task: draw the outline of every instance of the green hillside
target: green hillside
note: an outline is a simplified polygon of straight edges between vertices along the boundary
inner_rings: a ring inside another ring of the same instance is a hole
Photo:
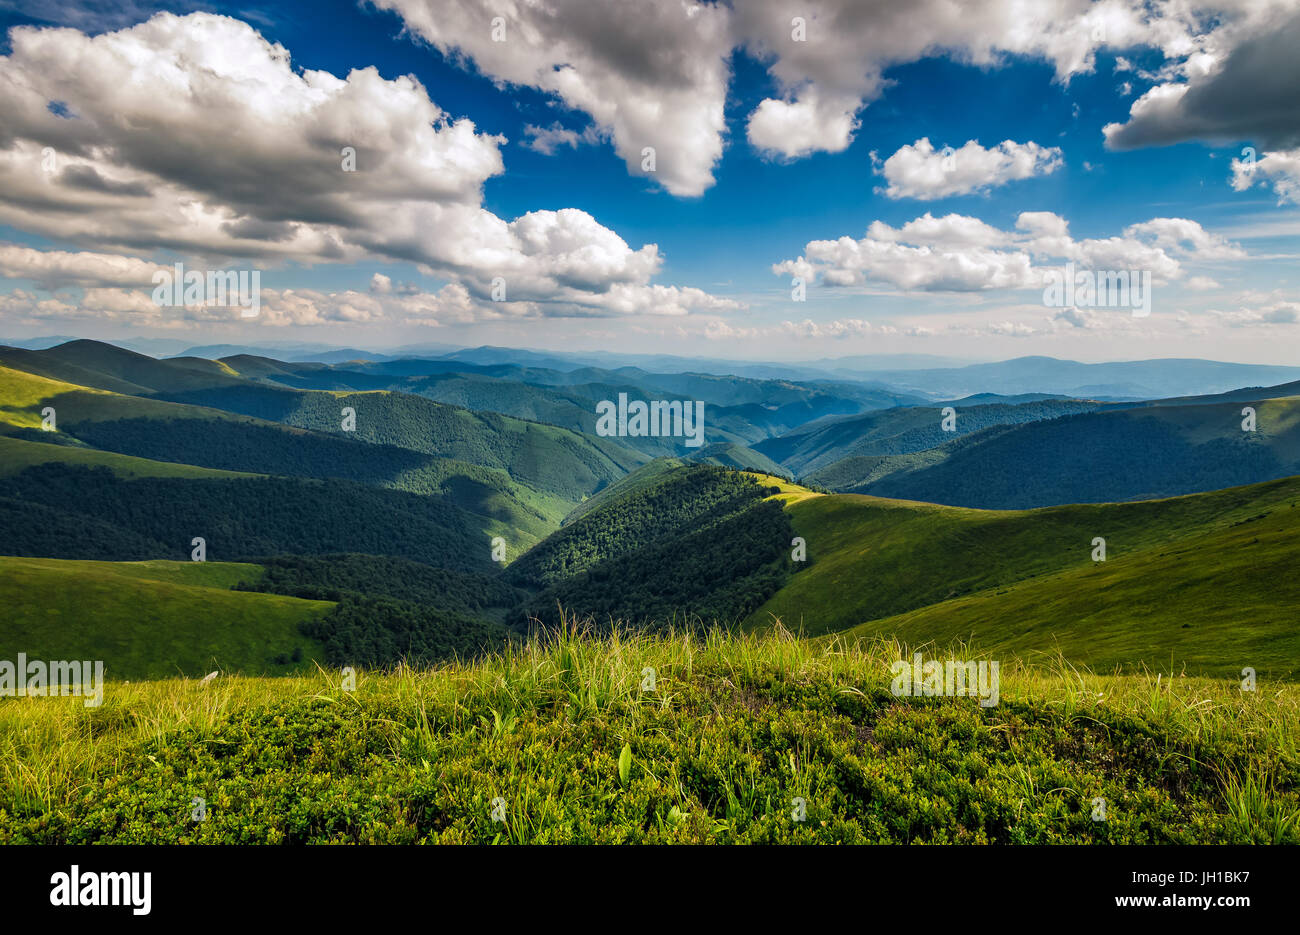
[[[106,467],[119,476],[127,478],[154,477],[227,478],[257,476],[249,473],[218,470],[177,463],[158,461],[106,452],[91,448],[24,440],[16,437],[0,435],[0,477],[13,474],[32,466],[54,462],[74,465]]]
[[[217,408],[323,433],[339,434],[343,407],[356,411],[355,439],[369,443],[392,446],[506,472],[510,478],[544,494],[551,494],[574,503],[645,462],[648,457],[614,440],[487,412],[477,412],[446,405],[418,396],[382,391],[359,393],[287,390],[248,384],[232,388],[167,394],[169,400]]]
[[[192,537],[204,537],[210,561],[237,560],[269,555],[350,552],[399,556],[445,568],[486,571],[494,568],[480,519],[442,498],[335,480],[316,481],[276,477],[256,478],[122,477],[103,467],[88,468],[51,461],[0,479],[0,554],[121,560],[189,557]]]
[[[865,410],[923,402],[922,398],[872,385],[829,382],[804,383],[713,374],[652,373],[631,366],[611,370],[589,367],[566,372],[512,364],[472,364],[464,361],[403,359],[370,364],[345,364],[335,367],[274,361],[242,355],[222,359],[242,375],[253,376],[298,389],[363,390],[385,389],[423,396],[456,406],[544,422],[589,435],[595,433],[595,403],[626,393],[630,398],[700,400],[707,405],[706,442],[747,444],[779,434],[822,416],[854,414]],[[653,456],[683,455],[679,438],[621,438],[622,443]]]
[[[0,365],[26,373],[23,391],[10,393],[4,378],[0,378],[0,418],[16,426],[38,427],[40,406],[55,405],[61,428],[95,446],[134,455],[228,469],[301,474],[297,466],[213,464],[221,445],[213,444],[167,456],[141,448],[140,434],[156,433],[156,426],[88,425],[131,419],[220,419],[224,424],[210,428],[230,434],[242,431],[234,426],[280,423],[347,441],[386,445],[501,473],[529,490],[507,491],[550,529],[580,500],[648,460],[647,456],[615,440],[491,413],[476,413],[407,393],[300,390],[268,382],[266,377],[321,368],[318,364],[284,364],[264,358],[231,358],[249,374],[247,379],[230,363],[193,358],[159,360],[99,342],[78,340],[43,351],[0,348]],[[342,432],[343,408],[356,410],[355,432]],[[529,541],[548,530],[521,521]],[[332,458],[323,458],[307,476],[322,476]],[[89,392],[88,387],[117,392]]]
[[[0,364],[83,386],[134,395],[149,392],[180,391],[210,386],[231,385],[241,382],[231,368],[219,362],[195,358],[161,360],[98,341],[76,340],[42,351],[30,351],[14,348],[0,348]]]
[[[550,533],[577,501],[514,481],[504,470],[472,465],[392,445],[370,444],[345,433],[314,432],[220,410],[78,387],[10,368],[0,368],[0,430],[27,442],[46,442],[32,449],[0,436],[14,456],[10,470],[45,462],[106,466],[125,476],[231,477],[273,474],[312,478],[336,478],[448,499],[472,515],[485,536],[506,535],[516,554]],[[40,432],[40,409],[48,405],[56,408],[58,432]]]
[[[541,591],[516,614],[517,627],[533,617],[551,625],[559,622],[559,609],[594,618],[604,626],[617,619],[631,625],[660,628],[676,620],[682,626],[741,620],[779,587],[789,572],[782,559],[791,538],[789,523],[779,504],[766,499],[773,490],[759,483],[754,475],[706,465],[692,465],[669,469],[576,518],[519,559],[508,569],[507,578],[518,587]]]
[[[750,447],[734,444],[717,444],[700,449],[697,454],[690,456],[690,460],[700,463],[712,464],[735,469],[775,475],[789,475],[788,471],[771,459]]]
[[[597,508],[629,494],[645,490],[663,480],[665,476],[686,464],[684,460],[673,458],[656,458],[604,488],[585,500],[565,517],[564,523],[568,524]]]
[[[749,619],[749,627],[763,627],[777,617],[786,627],[811,635],[849,630],[858,635],[896,637],[914,645],[960,639],[1020,656],[1063,651],[1069,661],[1102,669],[1121,664],[1229,675],[1247,665],[1275,675],[1293,675],[1300,648],[1300,631],[1291,609],[1300,604],[1300,583],[1288,571],[1300,553],[1300,477],[1172,499],[995,512],[852,495],[809,497],[787,505],[794,532],[807,540],[808,563]],[[1091,555],[1095,536],[1106,539],[1107,561],[1094,564]]]
[[[151,392],[152,388],[50,357],[47,351],[33,351],[5,346],[0,348],[0,365],[4,368],[19,371],[54,382],[67,384],[80,388],[92,387],[103,391],[130,394]]]
[[[228,590],[239,580],[254,577],[261,570],[253,565],[159,561],[116,563],[0,556],[0,645],[22,649],[30,659],[59,660],[88,659],[106,661],[106,677],[119,680],[203,675],[215,669],[256,674],[280,674],[309,667],[311,658],[323,658],[318,644],[299,633],[299,623],[326,615],[335,604],[277,595]]]
[[[1300,473],[1300,397],[1249,401],[1257,415],[1256,431],[1242,431],[1242,401],[1172,406],[1161,405],[1075,415],[1017,426],[990,428],[923,452],[882,459],[835,463],[808,476],[808,480],[845,492],[992,509],[1027,508],[1074,502],[1101,502],[1164,497],[1249,484]]]
[[[7,431],[19,429],[40,429],[42,425],[41,411],[45,406],[54,404],[68,394],[94,395],[94,391],[56,379],[6,366],[0,366],[0,427]],[[0,354],[0,362],[5,358]],[[59,411],[56,405],[56,418]]]
[[[754,445],[755,449],[800,476],[812,474],[847,457],[909,454],[950,442],[955,438],[994,426],[1030,423],[1076,413],[1089,412],[1108,405],[1090,400],[1062,399],[1042,399],[1014,405],[1002,403],[954,407],[956,415],[953,431],[943,431],[943,409],[938,406],[897,407],[844,418],[823,419]]]

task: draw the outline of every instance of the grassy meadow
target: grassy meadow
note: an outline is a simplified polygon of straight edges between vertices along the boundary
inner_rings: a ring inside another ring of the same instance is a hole
[[[299,622],[324,615],[335,606],[330,602],[230,589],[237,583],[261,578],[262,566],[240,563],[166,561],[110,562],[0,556],[0,597],[5,645],[21,647],[30,659],[106,659],[109,679],[166,678],[170,676],[201,676],[216,668],[278,674],[302,668],[320,646],[300,633]]]
[[[89,709],[77,698],[0,699],[0,842],[297,843],[354,842],[486,843],[767,842],[798,843],[1300,843],[1300,687],[1264,680],[1250,693],[1234,682],[1155,673],[1101,676],[1067,664],[1003,666],[1000,705],[985,708],[968,698],[895,698],[888,666],[913,649],[891,641],[801,640],[778,628],[763,634],[589,636],[576,627],[475,662],[357,674],[354,690],[346,690],[337,671],[276,678],[220,677],[208,684],[182,679],[108,685],[103,706]],[[205,800],[205,820],[193,821],[195,797]]]
[[[1300,542],[1300,477],[1160,500],[1009,511],[980,510],[854,495],[806,496],[782,493],[794,531],[807,542],[808,561],[747,622],[758,629],[775,619],[809,637],[844,631],[854,636],[899,638],[914,643],[975,642],[994,658],[1063,655],[1100,672],[1120,667],[1186,667],[1188,673],[1230,678],[1248,666],[1277,678],[1296,678],[1300,656],[1300,628],[1291,609],[1300,606],[1300,582],[1292,571]],[[1092,561],[1095,537],[1106,539],[1106,561]]]

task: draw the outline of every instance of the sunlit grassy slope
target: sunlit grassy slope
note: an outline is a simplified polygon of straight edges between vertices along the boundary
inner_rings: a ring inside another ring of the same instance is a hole
[[[113,679],[134,679],[203,674],[214,669],[276,674],[309,665],[317,644],[298,633],[298,622],[326,613],[334,604],[277,595],[228,590],[240,580],[254,581],[261,573],[259,565],[160,561],[118,563],[0,556],[0,643],[8,659],[21,650],[32,660],[112,660],[105,675]],[[301,649],[298,663],[275,663],[275,658]]]
[[[1300,672],[1299,578],[1293,572],[1300,554],[1300,477],[1158,501],[1077,505],[1022,511],[984,511],[852,495],[833,495],[798,499],[787,506],[796,533],[806,539],[809,563],[748,620],[752,628],[780,619],[786,627],[811,635],[850,630],[856,635],[897,635],[911,642],[973,640],[981,647],[1024,656],[1061,649],[1073,661],[1099,668],[1139,665],[1227,675],[1247,666],[1285,676]],[[1106,541],[1106,562],[1093,563],[1094,538]]]
[[[65,382],[7,367],[0,365],[0,424],[20,428],[42,428],[41,409],[50,404],[60,395],[75,392],[95,392]]]
[[[88,448],[52,444],[0,436],[0,476],[15,473],[31,466],[53,462],[78,465],[107,467],[119,476],[130,478],[155,477],[232,478],[257,476],[252,474],[199,467],[180,463],[157,461]]]

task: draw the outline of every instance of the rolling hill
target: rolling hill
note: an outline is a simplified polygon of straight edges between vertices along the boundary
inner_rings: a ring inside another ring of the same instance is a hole
[[[0,389],[8,405],[0,409],[0,432],[39,446],[21,449],[24,463],[59,462],[79,464],[105,464],[125,471],[125,455],[157,462],[154,466],[134,465],[149,476],[212,476],[185,470],[185,465],[231,474],[285,475],[318,479],[335,478],[446,498],[471,515],[487,535],[507,535],[519,550],[536,542],[558,526],[560,520],[580,499],[581,458],[540,460],[534,474],[541,477],[568,467],[573,473],[559,485],[563,492],[539,490],[512,478],[504,468],[482,467],[394,445],[364,442],[351,433],[310,431],[220,410],[80,387],[0,366]],[[40,411],[48,405],[56,409],[58,432],[40,432]],[[539,442],[532,450],[539,457],[553,447]],[[587,473],[588,488],[607,482]],[[582,454],[580,439],[571,442],[568,450]],[[474,415],[450,409],[456,419]],[[612,477],[622,473],[603,462]],[[600,464],[598,454],[586,453]]]
[[[361,390],[364,379],[479,384],[494,392],[523,372],[579,409],[597,379],[636,379],[648,392],[711,394],[720,409],[817,412],[817,406],[870,406],[867,397],[779,381],[582,368],[562,372],[518,364],[388,360],[331,367],[248,356],[162,360],[79,340],[44,351],[3,350],[0,376],[0,554],[81,560],[183,559],[193,536],[203,536],[213,560],[288,561],[274,579],[279,596],[330,600],[339,606],[308,629],[328,659],[392,660],[408,649],[433,658],[490,640],[493,626],[558,621],[559,610],[637,626],[741,621],[758,628],[774,617],[810,636],[839,632],[937,642],[967,639],[1015,656],[1062,649],[1070,659],[1097,665],[1174,664],[1219,676],[1240,664],[1289,674],[1284,657],[1296,647],[1281,608],[1295,589],[1278,583],[1297,551],[1292,510],[1300,465],[1300,403],[1295,384],[1197,397],[1113,404],[1034,393],[1008,399],[983,395],[955,400],[959,437],[941,431],[941,403],[825,416],[752,446],[726,441],[680,457],[654,459],[615,440],[385,389]],[[377,573],[431,582],[417,594],[362,586]],[[780,478],[795,469],[819,487],[852,493],[821,495]],[[505,536],[509,568],[490,561],[488,537]],[[1097,535],[1108,542],[1108,562],[1094,565],[1088,556]],[[39,429],[44,406],[57,408],[58,432]],[[1241,407],[1258,411],[1256,432],[1241,431]],[[790,560],[795,536],[806,541],[808,563]],[[356,410],[356,432],[340,431],[342,408]],[[474,591],[497,594],[490,609],[463,596]],[[335,389],[294,389],[293,381],[345,384]],[[467,375],[441,366],[499,370]],[[548,398],[525,391],[519,403]],[[372,558],[323,558],[359,552]]]
[[[549,625],[559,623],[560,607],[566,613],[593,617],[599,626],[618,621],[638,628],[659,628],[673,623],[686,628],[741,619],[778,588],[789,572],[782,560],[790,541],[789,524],[779,505],[764,498],[776,488],[758,484],[756,476],[709,465],[665,465],[634,480],[615,496],[600,501],[514,562],[505,573],[512,584],[535,593],[515,615],[514,625],[523,629],[532,618]]]
[[[1292,609],[1300,603],[1300,584],[1289,571],[1300,554],[1300,477],[1168,499],[1009,511],[986,511],[853,495],[806,496],[785,507],[795,533],[807,541],[808,561],[747,622],[761,628],[777,618],[789,629],[811,635],[849,631],[858,636],[897,638],[912,645],[969,640],[982,649],[1028,658],[1061,650],[1070,662],[1102,669],[1139,666],[1231,677],[1247,665],[1277,677],[1296,677],[1300,634]],[[1107,561],[1094,563],[1092,556],[1095,537],[1105,538]]]
[[[211,413],[162,408],[163,401],[248,416],[341,437],[344,407],[356,410],[356,426],[347,439],[393,446],[481,468],[500,470],[550,503],[533,503],[555,521],[586,496],[644,462],[648,458],[618,441],[489,413],[476,413],[409,394],[383,391],[299,390],[265,381],[275,370],[320,369],[320,365],[285,364],[267,359],[235,361],[255,376],[246,379],[229,363],[198,358],[159,360],[96,341],[75,341],[40,351],[0,348],[0,366],[59,381],[65,398],[52,401],[60,411],[60,425],[130,418],[215,418]],[[104,440],[129,435],[129,427],[104,426],[97,447],[113,447]],[[167,459],[231,469],[243,467],[198,460],[192,453]],[[87,397],[86,389],[108,390],[120,395]],[[118,446],[119,453],[158,457]]]
[[[0,365],[82,386],[133,395],[225,385],[237,385],[241,380],[229,367],[219,362],[196,357],[161,360],[102,342],[87,340],[75,340],[48,349],[31,351],[7,347],[0,348]]]
[[[472,656],[501,643],[505,632],[492,611],[504,612],[517,596],[499,577],[454,572],[406,560],[354,554],[334,554],[317,557],[279,557],[256,563],[162,561],[110,562],[0,556],[0,644],[20,647],[32,659],[87,659],[103,661],[107,678],[132,680],[201,675],[215,668],[250,675],[280,675],[323,667],[390,665],[402,660],[422,664]]]
[[[1015,404],[996,403],[954,407],[956,414],[953,431],[943,431],[943,406],[915,406],[891,408],[845,418],[823,419],[751,446],[757,451],[799,476],[810,476],[848,457],[900,455],[932,448],[973,432],[994,426],[1022,424],[1105,408],[1106,404],[1091,400],[1059,399],[1039,399]]]
[[[8,647],[21,647],[30,659],[105,660],[105,678],[120,680],[202,675],[214,669],[255,674],[281,674],[309,669],[313,659],[325,660],[318,644],[300,633],[298,624],[327,615],[335,604],[280,595],[229,590],[237,582],[261,573],[256,565],[159,561],[121,563],[0,556],[0,641]]]
[[[49,443],[44,440],[27,440],[17,437],[0,435],[0,477],[15,474],[29,467],[55,462],[65,464],[92,467],[105,467],[119,477],[130,478],[155,477],[223,478],[255,477],[255,474],[213,469],[175,462],[157,461],[98,450],[93,448]]]
[[[1150,406],[1080,414],[1015,426],[993,427],[922,452],[890,457],[845,459],[808,474],[807,480],[839,491],[991,509],[1016,509],[1067,503],[1119,501],[1165,497],[1249,484],[1300,473],[1300,397],[1274,399],[1258,398],[1249,401],[1258,416],[1255,431],[1242,431],[1244,401]]]

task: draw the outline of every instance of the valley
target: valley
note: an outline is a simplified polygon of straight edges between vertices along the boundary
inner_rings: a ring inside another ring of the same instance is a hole
[[[1146,400],[986,392],[945,400],[887,384],[670,373],[455,359],[291,362],[253,355],[159,360],[97,342],[78,341],[40,351],[0,348],[0,641],[35,659],[103,659],[109,704],[193,711],[199,679],[217,677],[223,710],[209,729],[264,738],[259,711],[278,709],[319,742],[354,744],[354,724],[321,718],[315,703],[361,673],[363,707],[397,726],[398,768],[382,781],[404,802],[407,754],[432,743],[475,761],[483,753],[462,726],[416,728],[390,701],[416,684],[450,704],[483,705],[494,735],[556,742],[555,697],[574,724],[608,715],[638,725],[632,760],[654,773],[681,763],[684,723],[644,719],[625,654],[649,660],[655,683],[688,712],[739,690],[754,714],[914,730],[999,731],[1076,706],[1125,733],[1141,722],[1181,746],[1206,700],[1291,751],[1291,714],[1248,711],[1224,695],[1248,673],[1291,712],[1300,671],[1300,588],[1292,571],[1300,554],[1300,382]],[[1267,820],[1224,817],[1221,782],[1198,772],[1181,779],[1201,791],[1167,806],[1133,799],[1126,775],[1064,756],[1041,737],[1032,756],[1068,788],[1110,788],[1129,816],[1108,840],[1266,840]],[[882,820],[837,819],[816,840],[1098,841],[1071,809],[1039,803],[1033,817],[923,822],[892,805]],[[14,773],[0,784],[0,840],[134,840],[157,820],[146,816],[125,835],[94,823],[95,808],[127,806],[110,792],[100,805],[65,786],[44,794]],[[650,796],[651,840],[789,840],[779,827],[706,783],[673,804]],[[887,691],[897,659],[991,662],[1000,683],[980,688],[981,716],[928,707],[903,716]],[[695,404],[705,413],[701,447],[673,437],[602,436],[595,423],[599,402],[623,394]],[[438,833],[411,811],[373,839],[356,826],[272,821],[261,840],[482,840],[452,806]],[[779,787],[819,789],[854,810],[855,794],[815,756]],[[607,840],[604,830],[542,825],[510,839]],[[134,729],[114,728],[111,772],[141,753]],[[552,674],[497,699],[481,678],[521,680],[527,671]],[[1180,701],[1156,717],[1143,698],[1177,684]],[[906,776],[909,757],[883,740],[869,750]],[[867,693],[861,710],[815,700],[827,692]],[[1243,764],[1217,721],[1213,755]],[[560,743],[610,744],[606,727]],[[50,736],[77,730],[51,707]],[[1275,792],[1266,808],[1290,809],[1294,792]],[[532,765],[526,782],[546,786],[550,767]],[[58,816],[43,831],[18,815]],[[815,743],[840,750],[837,726]],[[1296,768],[1281,751],[1270,776]],[[14,709],[0,700],[0,737]],[[708,769],[749,769],[724,757]],[[657,747],[645,730],[676,739]],[[138,793],[155,809],[162,791]]]

